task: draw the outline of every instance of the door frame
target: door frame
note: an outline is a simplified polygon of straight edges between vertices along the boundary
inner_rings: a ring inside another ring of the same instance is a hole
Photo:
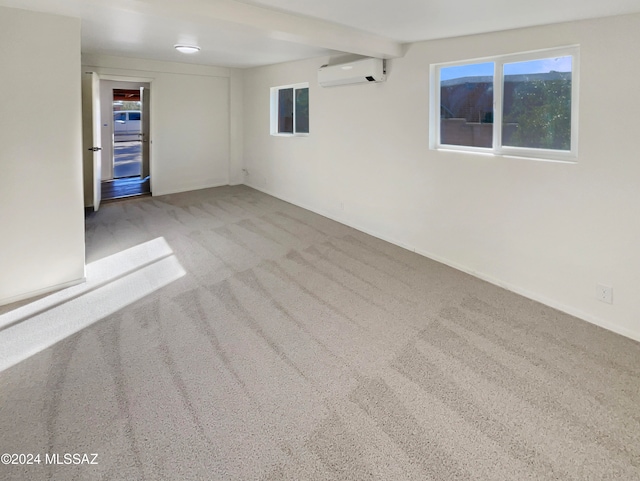
[[[137,85],[121,86],[113,86],[109,87],[106,83],[101,82],[100,93],[101,100],[104,102],[109,98],[109,117],[102,115],[102,126],[103,132],[102,138],[108,137],[110,144],[108,151],[109,158],[102,161],[108,160],[109,170],[110,175],[106,177],[103,174],[103,180],[113,180],[113,116],[112,111],[113,93],[113,89],[126,88],[138,88],[143,86],[151,92],[149,125],[150,129],[149,150],[149,171],[151,192],[153,193],[154,164],[153,145],[152,141],[154,134],[154,113],[153,78],[143,77],[136,77],[106,74],[100,73],[101,69],[97,69],[101,81],[120,82]],[[108,110],[103,108],[103,112]],[[106,133],[104,129],[109,129]]]
[[[100,76],[94,71],[88,70],[82,72],[81,82],[82,88],[82,144],[84,199],[85,208],[92,207],[94,211],[98,211],[101,200],[101,137],[100,86]]]

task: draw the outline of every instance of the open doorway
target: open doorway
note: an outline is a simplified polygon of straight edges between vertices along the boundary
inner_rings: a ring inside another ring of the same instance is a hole
[[[149,130],[150,107],[149,102],[150,93],[149,84],[136,84],[131,82],[105,81],[102,98],[109,101],[104,103],[110,106],[106,111],[107,115],[103,117],[103,139],[109,141],[102,143],[110,146],[103,157],[107,162],[103,162],[102,200],[106,200],[151,194],[151,184],[149,166],[149,151],[150,147]],[[104,139],[107,134],[109,139]]]
[[[141,97],[140,90],[114,89],[112,106],[113,112],[114,148],[113,146],[114,179],[138,177],[142,174],[142,126]]]

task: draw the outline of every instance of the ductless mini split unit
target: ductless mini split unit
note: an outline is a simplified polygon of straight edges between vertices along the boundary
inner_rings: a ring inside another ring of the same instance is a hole
[[[377,58],[366,58],[351,62],[335,65],[326,65],[319,68],[318,73],[318,82],[320,86],[326,87],[362,83],[366,83],[381,82],[386,80],[386,74],[384,60]]]

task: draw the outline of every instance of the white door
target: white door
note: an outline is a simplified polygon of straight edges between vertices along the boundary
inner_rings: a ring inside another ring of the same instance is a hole
[[[144,179],[150,175],[150,97],[150,89],[142,87],[140,89],[140,96],[142,107],[141,138],[142,165],[141,172],[141,178]]]
[[[84,137],[84,147],[86,155],[90,156],[89,161],[85,163],[85,168],[91,166],[91,172],[85,172],[85,175],[91,175],[90,183],[93,193],[93,207],[94,211],[98,211],[101,200],[101,129],[99,75],[94,72],[85,72],[83,78],[83,110],[85,111],[83,128],[87,134]]]
[[[99,77],[97,73],[91,71],[92,119],[93,145],[94,196],[94,211],[98,211],[101,201],[101,149],[101,123],[100,98]]]

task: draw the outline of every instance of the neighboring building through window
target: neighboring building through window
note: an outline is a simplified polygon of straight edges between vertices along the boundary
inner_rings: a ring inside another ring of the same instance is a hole
[[[309,88],[308,83],[277,87],[271,88],[271,135],[305,135],[309,134]]]
[[[574,160],[577,153],[577,77],[578,47],[540,51],[451,64],[432,65],[432,79],[431,148],[484,152],[498,154],[562,160]]]

